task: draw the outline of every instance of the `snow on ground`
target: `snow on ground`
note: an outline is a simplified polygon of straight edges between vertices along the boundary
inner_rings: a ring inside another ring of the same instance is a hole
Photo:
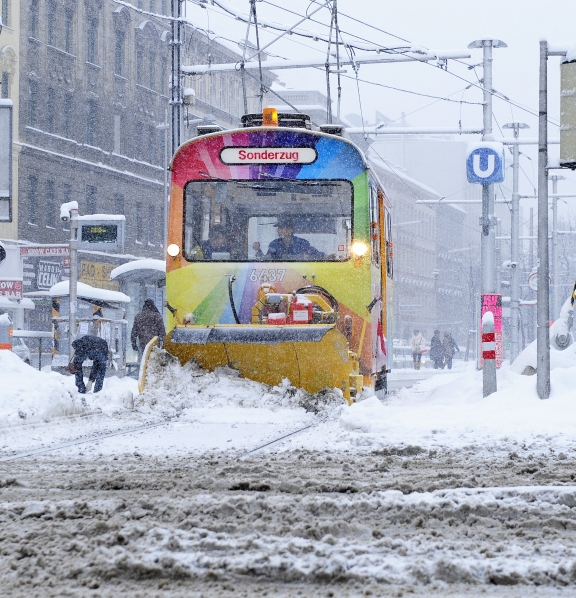
[[[472,444],[491,445],[501,442],[508,443],[519,442],[534,445],[543,445],[552,442],[560,448],[575,446],[573,431],[576,426],[576,353],[573,345],[563,352],[552,350],[551,395],[548,401],[539,400],[536,390],[536,376],[521,375],[514,366],[504,365],[498,372],[498,391],[484,399],[482,389],[482,371],[476,371],[474,363],[469,363],[463,371],[430,377],[409,389],[403,389],[396,395],[381,403],[374,396],[343,410],[340,420],[342,430],[364,435],[366,442],[416,444],[423,447],[448,446],[456,448]]]
[[[131,405],[132,395],[137,392],[137,385],[134,380],[127,378],[120,379],[115,377],[107,378],[103,389],[99,394],[78,395],[74,382],[74,377],[61,375],[55,372],[40,372],[24,362],[16,355],[10,351],[2,350],[0,354],[0,428],[34,422],[48,421],[59,417],[77,414],[98,409],[106,413],[113,413]]]

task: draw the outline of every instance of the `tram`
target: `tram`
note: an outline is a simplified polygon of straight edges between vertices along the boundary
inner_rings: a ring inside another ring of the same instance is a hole
[[[286,378],[294,385],[313,393],[329,388],[339,388],[350,403],[366,387],[381,395],[386,392],[390,311],[392,304],[392,274],[391,205],[362,152],[334,126],[330,132],[312,131],[305,115],[279,114],[272,108],[265,108],[262,114],[244,116],[242,129],[218,131],[193,138],[178,149],[172,160],[167,256],[167,297],[169,325],[164,347],[183,364],[194,358],[207,371],[222,366],[234,367],[246,378],[277,386]]]

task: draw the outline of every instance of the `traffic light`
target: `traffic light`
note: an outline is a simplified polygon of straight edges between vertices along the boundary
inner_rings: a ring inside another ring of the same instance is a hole
[[[0,242],[0,265],[3,263],[6,258],[7,254],[5,249],[3,245]]]

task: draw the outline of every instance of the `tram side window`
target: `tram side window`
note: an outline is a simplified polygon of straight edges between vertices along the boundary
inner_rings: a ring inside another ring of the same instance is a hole
[[[320,180],[274,180],[209,181],[190,181],[185,188],[184,231],[184,257],[190,261],[344,261],[349,259],[352,236],[352,184],[348,181]]]
[[[380,266],[380,231],[378,215],[378,197],[377,188],[371,184],[370,187],[370,236],[372,257],[372,261],[376,266]]]
[[[386,211],[386,248],[387,252],[386,259],[387,273],[390,278],[393,278],[393,253],[392,230],[392,223],[390,213],[387,209]]]

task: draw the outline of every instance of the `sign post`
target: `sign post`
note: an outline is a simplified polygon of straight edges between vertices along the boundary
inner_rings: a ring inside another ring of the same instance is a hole
[[[482,142],[469,145],[466,163],[467,178],[470,183],[482,184],[482,216],[480,222],[482,229],[482,279],[481,318],[486,313],[490,312],[494,314],[494,331],[498,356],[495,361],[496,367],[500,367],[503,359],[502,332],[502,314],[501,295],[496,295],[495,264],[494,198],[493,184],[503,182],[505,175],[505,169],[504,148],[503,144],[495,142]],[[479,366],[484,369],[483,382],[485,396],[493,392],[492,387],[491,373],[485,369],[481,358]]]

